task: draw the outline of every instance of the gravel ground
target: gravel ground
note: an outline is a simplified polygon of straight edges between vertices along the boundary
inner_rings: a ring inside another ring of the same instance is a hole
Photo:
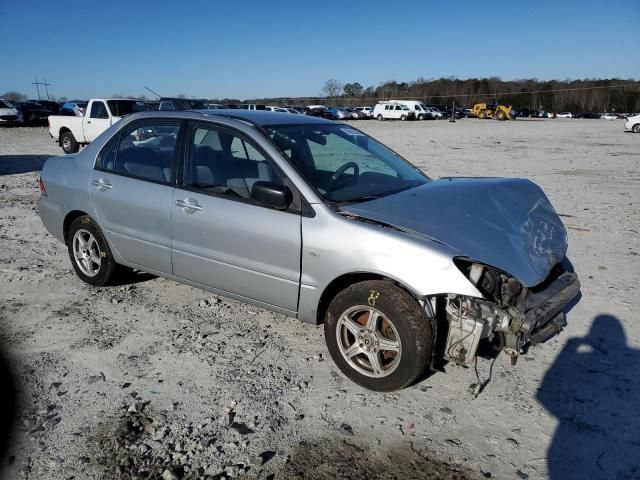
[[[37,213],[37,171],[48,155],[62,153],[43,128],[0,128],[0,376],[5,424],[11,413],[10,382],[16,386],[17,418],[0,473],[9,479],[163,478],[386,478],[499,479],[640,478],[640,349],[640,317],[633,307],[639,285],[640,221],[640,135],[622,133],[622,122],[591,120],[520,120],[502,123],[467,119],[456,122],[360,122],[354,124],[391,146],[434,177],[449,175],[517,176],[530,178],[543,187],[568,226],[571,258],[583,284],[583,298],[568,316],[569,326],[559,337],[532,350],[513,368],[503,356],[478,361],[480,379],[492,379],[476,399],[471,388],[477,381],[475,369],[449,366],[405,390],[390,394],[368,392],[344,378],[333,364],[324,345],[321,328],[166,280],[140,275],[112,288],[90,288],[74,276],[65,247],[45,232]]]

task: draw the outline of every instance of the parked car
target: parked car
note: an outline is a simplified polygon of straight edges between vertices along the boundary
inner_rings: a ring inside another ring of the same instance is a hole
[[[264,108],[268,111],[278,112],[283,113],[290,113],[286,108],[277,106],[267,106]]]
[[[347,120],[352,119],[352,113],[342,108],[336,107],[332,107],[334,108],[330,108],[324,113],[323,118],[327,118],[333,120]]]
[[[406,105],[390,101],[382,102],[375,105],[373,115],[378,120],[397,119],[404,120],[415,119],[415,113]]]
[[[600,119],[609,120],[617,120],[619,119],[617,115],[612,113],[605,113],[600,116]]]
[[[373,118],[373,107],[355,107],[355,109],[361,112],[365,113],[367,118]]]
[[[556,116],[558,118],[573,118],[573,114],[570,112],[559,112],[561,113],[557,113]]]
[[[406,106],[409,110],[413,111],[416,119],[421,120],[434,119],[435,117],[431,109],[419,101],[407,100],[390,100],[390,102]]]
[[[88,104],[87,113],[82,117],[62,115],[48,117],[49,131],[50,136],[59,144],[66,154],[77,153],[81,145],[87,145],[114,123],[118,121],[124,116],[133,113],[148,110],[148,106],[140,101],[125,99],[91,99]]]
[[[238,106],[238,109],[247,110],[265,110],[267,109],[265,105],[255,104],[242,104]]]
[[[529,345],[539,344],[558,334],[566,324],[564,310],[579,293],[580,283],[566,260],[567,232],[542,189],[528,180],[500,178],[446,178],[434,181],[381,143],[346,124],[309,117],[270,112],[213,110],[205,112],[148,112],[125,117],[75,157],[47,159],[41,173],[39,211],[45,228],[67,246],[72,267],[81,280],[96,287],[113,281],[126,266],[261,306],[313,324],[324,323],[325,338],[332,358],[345,375],[365,387],[385,392],[411,385],[430,364],[437,345],[443,345],[446,360],[472,366],[480,343],[492,343],[516,361]],[[154,137],[136,141],[140,129],[153,132]]]
[[[624,127],[626,132],[627,131],[632,131],[635,133],[640,133],[640,113],[639,115],[631,116],[628,117]]]
[[[84,116],[88,103],[87,101],[74,100],[72,101],[63,103],[63,105],[61,106],[59,115],[74,116]]]
[[[0,124],[15,123],[22,123],[22,117],[21,112],[16,109],[12,103],[7,100],[0,99]]]
[[[25,124],[46,124],[47,118],[55,113],[52,110],[39,102],[33,101],[29,101],[25,102],[14,103],[15,108],[19,111],[22,117],[22,122]]]
[[[345,110],[351,114],[351,118],[355,120],[367,119],[368,118],[367,114],[356,109],[351,107],[345,107],[344,110]]]
[[[164,111],[176,111],[193,110],[208,109],[208,100],[187,99],[164,97],[160,99],[159,110]]]
[[[312,106],[305,107],[304,114],[307,115],[311,116],[324,118],[327,115],[329,115],[327,107],[322,105],[310,105]]]

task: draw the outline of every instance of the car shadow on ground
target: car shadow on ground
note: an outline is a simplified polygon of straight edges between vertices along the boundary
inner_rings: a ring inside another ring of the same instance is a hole
[[[41,170],[44,163],[51,155],[0,155],[0,176],[27,173]]]
[[[6,455],[11,445],[11,438],[14,422],[16,415],[17,404],[16,395],[17,395],[15,382],[5,355],[0,350],[0,466],[4,463]]]
[[[640,350],[627,345],[627,341],[621,321],[614,316],[603,314],[594,319],[589,333],[584,337],[570,338],[546,374],[537,395],[538,400],[559,422],[547,454],[549,476],[550,480],[569,479],[623,479],[640,478]]]

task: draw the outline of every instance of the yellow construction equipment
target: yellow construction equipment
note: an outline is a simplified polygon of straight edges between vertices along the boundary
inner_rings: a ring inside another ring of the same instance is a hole
[[[486,102],[488,103],[479,103],[474,105],[471,112],[471,115],[481,119],[490,119],[505,120],[512,119],[512,106],[507,106],[499,104],[497,100],[493,99]]]

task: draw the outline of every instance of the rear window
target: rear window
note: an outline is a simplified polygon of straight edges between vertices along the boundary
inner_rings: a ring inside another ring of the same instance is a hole
[[[117,116],[123,116],[138,112],[151,110],[148,106],[142,102],[140,102],[133,100],[108,100],[107,102],[112,115]]]

